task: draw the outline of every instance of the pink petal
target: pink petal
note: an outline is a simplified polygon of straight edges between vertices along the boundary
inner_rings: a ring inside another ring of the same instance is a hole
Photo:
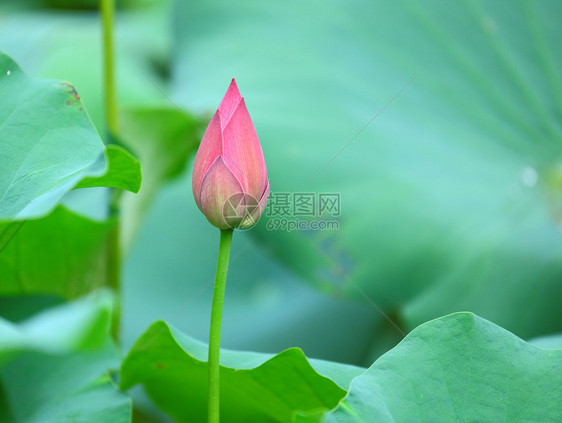
[[[236,83],[234,78],[233,78],[229,87],[218,108],[221,118],[222,128],[226,127],[230,119],[236,108],[242,99]]]
[[[201,210],[205,215],[211,224],[219,228],[224,229],[231,227],[226,221],[224,217],[225,204],[233,195],[243,193],[242,187],[237,179],[225,164],[220,155],[211,166],[204,178],[201,185],[201,192],[199,201]]]
[[[259,199],[266,188],[267,180],[267,171],[262,149],[251,119],[245,104],[244,99],[242,99],[223,131],[223,153],[226,164],[241,183],[245,192]]]
[[[201,205],[199,201],[201,194],[201,185],[204,177],[211,166],[222,153],[222,136],[220,115],[218,111],[217,111],[212,118],[206,130],[197,152],[194,162],[192,181],[192,186],[193,192],[197,205],[201,210]]]
[[[259,220],[263,213],[266,207],[270,193],[270,180],[268,180],[265,191],[259,200],[257,205],[255,209],[245,218],[241,225],[241,227],[247,228],[252,226],[256,224]]]

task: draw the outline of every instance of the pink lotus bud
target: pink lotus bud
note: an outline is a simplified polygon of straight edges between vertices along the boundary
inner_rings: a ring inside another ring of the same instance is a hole
[[[243,99],[240,94],[234,79],[233,79],[218,109],[209,123],[198,150],[194,164],[192,183],[194,197],[199,208],[212,225],[222,229],[241,227],[246,228],[253,226],[259,219],[264,210],[268,200],[270,188],[264,156],[257,135]]]

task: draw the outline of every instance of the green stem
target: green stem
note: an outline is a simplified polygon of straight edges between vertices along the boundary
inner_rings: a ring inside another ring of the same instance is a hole
[[[100,4],[102,17],[103,43],[104,71],[105,110],[107,129],[111,139],[117,132],[117,123],[116,100],[115,90],[114,67],[114,52],[113,29],[114,15],[115,9],[114,0],[101,0]]]
[[[113,36],[115,5],[113,0],[101,0],[100,5],[102,24],[103,48],[104,86],[106,128],[107,132],[107,142],[111,143],[115,140],[118,133],[114,70],[114,41]],[[113,225],[110,229],[107,240],[106,257],[106,284],[113,289],[117,298],[115,304],[112,322],[112,337],[118,342],[120,323],[120,272],[121,268],[120,224],[118,219],[119,211],[118,202],[120,190],[112,189],[109,210],[110,218],[115,219]]]
[[[220,384],[219,380],[220,374],[219,360],[220,352],[220,344],[221,324],[227,274],[232,237],[233,233],[233,229],[221,229],[219,250],[214,288],[211,316],[211,321],[208,358],[209,398],[208,411],[208,423],[219,423],[219,400]]]
[[[109,230],[106,249],[106,283],[112,289],[116,296],[116,301],[114,302],[111,333],[114,340],[118,343],[119,339],[121,308],[120,286],[121,264],[120,226],[118,205],[116,203],[116,197],[120,194],[120,190],[113,190],[110,202],[110,215],[113,220],[112,225]]]

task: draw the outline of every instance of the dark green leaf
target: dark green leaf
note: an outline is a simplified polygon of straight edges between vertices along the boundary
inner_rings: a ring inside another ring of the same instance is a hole
[[[363,372],[360,368],[316,361],[309,363],[300,349],[291,348],[275,356],[263,354],[222,350],[221,355],[221,422],[290,422],[295,420],[298,414],[315,415],[304,421],[316,421],[318,414],[335,407],[344,394],[352,378]],[[138,383],[142,383],[149,395],[159,407],[180,422],[204,422],[206,417],[207,373],[207,346],[178,332],[163,322],[155,322],[135,344],[122,364],[121,383],[125,390]],[[337,384],[326,377],[333,374]]]
[[[105,150],[108,169],[104,175],[97,177],[88,177],[82,180],[75,188],[104,187],[121,188],[136,193],[139,191],[141,184],[141,166],[139,161],[123,148],[116,145],[108,145]]]
[[[13,322],[19,322],[24,320],[41,311],[54,306],[62,304],[64,301],[60,296],[39,294],[37,295],[9,296],[0,296],[0,317],[4,318]]]
[[[59,205],[53,213],[42,219],[26,221],[0,255],[0,295],[45,294],[57,295],[63,298],[75,298],[105,284],[105,250],[106,239],[110,229],[116,222],[112,219],[101,221],[95,221],[74,213]],[[0,224],[0,231],[10,223]]]
[[[18,221],[5,224],[0,224],[0,254],[6,246],[12,239],[19,230],[22,225],[23,225],[24,221]]]

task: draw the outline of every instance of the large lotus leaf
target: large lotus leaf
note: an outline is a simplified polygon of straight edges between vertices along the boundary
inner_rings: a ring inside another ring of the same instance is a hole
[[[292,422],[299,414],[306,416],[304,421],[313,421],[311,415],[334,408],[349,387],[352,378],[362,373],[363,368],[320,361],[308,362],[301,350],[293,348],[274,356],[265,354],[222,350],[221,355],[221,422]],[[138,383],[142,383],[146,391],[156,404],[179,422],[206,422],[207,368],[207,346],[181,333],[162,322],[155,322],[135,344],[124,361],[121,372],[121,384],[125,390]]]
[[[560,331],[561,273],[560,202],[551,181],[558,181],[562,134],[561,27],[562,3],[553,0],[510,2],[385,1],[237,2],[214,0],[203,2],[177,2],[176,27],[178,50],[174,63],[175,99],[193,110],[214,111],[232,76],[236,77],[263,146],[274,193],[336,193],[341,195],[341,217],[326,213],[313,219],[339,219],[339,231],[267,231],[264,224],[252,231],[275,255],[309,281],[319,283],[336,292],[362,297],[361,290],[377,305],[400,315],[409,328],[450,310],[471,309],[524,337]]]
[[[0,255],[0,295],[49,294],[65,298],[75,298],[105,284],[106,261],[105,256],[108,233],[115,224],[115,219],[96,221],[75,213],[60,205],[48,216],[41,219],[25,221],[15,231],[11,229],[15,223],[0,224],[0,233],[8,232],[12,234]]]
[[[0,361],[2,365],[0,372],[0,421],[8,423],[58,423],[64,421],[130,423],[131,406],[130,400],[114,386],[108,375],[108,371],[119,366],[116,352],[108,339],[112,308],[112,295],[107,291],[99,291],[78,300],[46,309],[16,324],[1,318],[0,323]]]
[[[415,329],[396,347],[377,360],[367,372],[353,380],[349,394],[337,409],[328,416],[327,423],[374,422],[381,423],[406,422],[428,423],[457,421],[485,422],[529,422],[556,423],[562,421],[562,350],[548,350],[539,348],[523,341],[512,334],[488,321],[469,313],[458,313],[429,322]]]
[[[20,220],[40,217],[49,213],[69,190],[75,187],[106,186],[138,191],[140,183],[140,165],[126,150],[111,146],[106,150],[84,109],[76,89],[70,83],[32,78],[23,73],[11,58],[0,52],[0,141],[2,148],[0,159],[0,220]]]
[[[105,172],[104,145],[93,127],[73,86],[65,82],[37,79],[29,77],[7,56],[0,53],[0,142],[2,147],[0,159],[0,220],[33,218],[46,214],[55,206],[62,196],[86,176],[99,176]]]
[[[37,353],[27,353],[18,358],[5,367],[0,374],[0,378],[3,388],[0,394],[0,420],[6,423],[55,423],[68,422],[93,423],[107,422],[116,423],[131,423],[131,400],[114,385],[108,373],[110,369],[116,368],[119,364],[117,353],[108,341],[102,348],[70,355],[54,356]]]

